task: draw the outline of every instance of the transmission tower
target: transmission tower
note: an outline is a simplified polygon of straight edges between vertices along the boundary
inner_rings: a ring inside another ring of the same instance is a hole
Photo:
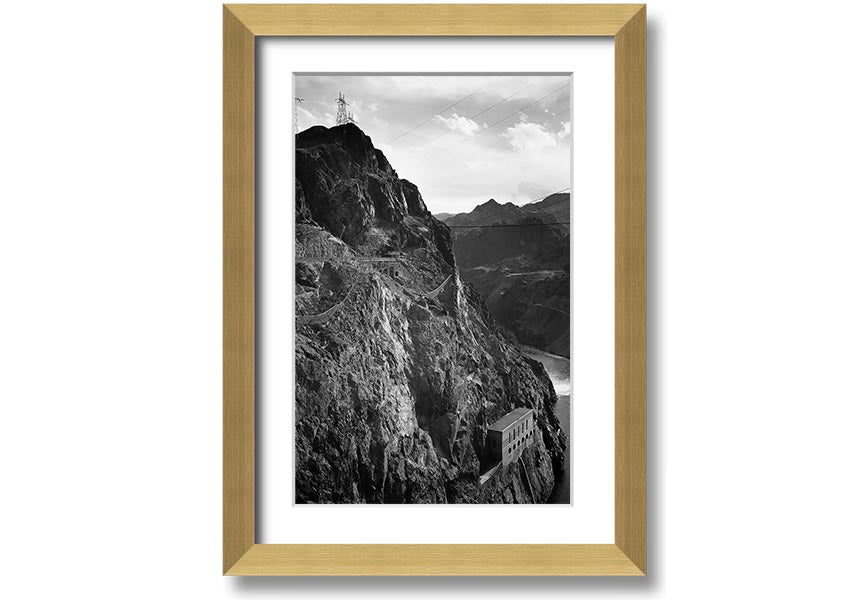
[[[340,91],[337,101],[338,108],[336,118],[336,125],[342,125],[348,123],[356,123],[353,114],[348,110],[349,105],[344,96]]]
[[[295,133],[299,133],[299,124],[297,104],[299,103],[303,103],[305,99],[295,96],[294,99],[296,103],[294,110],[294,127]]]

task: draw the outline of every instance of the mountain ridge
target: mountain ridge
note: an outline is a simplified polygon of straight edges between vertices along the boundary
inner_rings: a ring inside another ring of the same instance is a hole
[[[538,201],[521,205],[517,205],[511,202],[501,203],[492,198],[485,202],[474,207],[472,211],[452,214],[444,213],[435,216],[450,226],[461,226],[489,224],[481,221],[484,218],[488,219],[489,223],[507,223],[521,215],[536,216],[543,222],[554,224],[568,223],[570,214],[569,208],[571,194],[567,192],[556,192]]]

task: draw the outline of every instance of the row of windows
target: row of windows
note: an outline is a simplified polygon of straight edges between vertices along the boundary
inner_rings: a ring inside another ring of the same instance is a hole
[[[511,453],[516,451],[520,445],[529,440],[531,436],[531,432],[527,432],[522,436],[520,440],[514,443],[508,448],[508,452]]]
[[[513,440],[517,438],[519,434],[529,431],[531,424],[530,418],[520,423],[519,427],[510,432],[509,440]]]

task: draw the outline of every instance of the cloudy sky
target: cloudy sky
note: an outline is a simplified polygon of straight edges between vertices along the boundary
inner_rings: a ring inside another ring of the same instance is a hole
[[[338,93],[343,92],[358,125],[385,154],[400,176],[417,184],[431,212],[466,212],[491,198],[523,204],[570,187],[571,117],[570,111],[571,75],[485,75],[299,75],[295,77],[295,94],[304,101],[295,103],[301,131],[316,124],[331,126],[335,124]]]

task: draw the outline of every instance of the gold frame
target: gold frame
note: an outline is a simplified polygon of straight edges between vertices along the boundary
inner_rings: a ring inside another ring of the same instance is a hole
[[[646,10],[643,4],[586,5],[225,5],[223,19],[223,284],[223,401],[224,405],[223,490],[223,573],[229,575],[644,575],[646,571],[646,231]],[[254,168],[255,36],[431,36],[609,36],[615,41],[615,544],[578,545],[404,544],[348,545],[255,544],[254,403]]]

